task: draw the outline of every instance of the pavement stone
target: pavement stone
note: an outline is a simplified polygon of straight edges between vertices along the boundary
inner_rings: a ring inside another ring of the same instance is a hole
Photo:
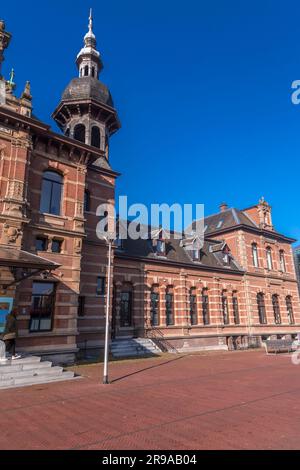
[[[261,350],[250,351],[218,352],[177,356],[167,355],[161,357],[111,362],[109,367],[110,385],[102,385],[103,363],[76,366],[71,369],[83,376],[82,380],[44,384],[0,391],[0,406],[1,420],[0,449],[139,449],[168,450],[207,449],[298,449],[300,445],[300,367],[292,364],[290,354],[267,355]]]

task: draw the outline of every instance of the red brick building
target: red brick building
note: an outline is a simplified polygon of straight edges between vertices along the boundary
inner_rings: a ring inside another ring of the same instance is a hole
[[[117,174],[110,165],[109,139],[121,127],[110,92],[99,79],[102,64],[90,18],[88,32],[84,38],[84,46],[77,55],[78,77],[70,81],[53,115],[63,134],[56,133],[33,115],[30,86],[28,81],[20,98],[14,95],[13,75],[9,81],[0,76],[0,301],[11,296],[19,309],[19,350],[52,356],[58,361],[71,361],[80,350],[97,353],[103,349],[107,275],[106,270],[108,253],[106,243],[96,237],[96,210],[100,203],[114,203]],[[189,350],[230,348],[245,346],[254,338],[263,339],[272,335],[296,335],[300,326],[300,305],[291,244],[293,240],[277,232],[272,225],[270,206],[262,199],[258,204],[242,211],[222,205],[220,212],[205,219],[205,243],[201,249],[190,250],[193,240],[177,240],[161,236],[159,240],[126,240],[114,247],[112,279],[111,331],[113,338],[136,337],[150,337],[163,349]],[[6,32],[4,23],[0,21],[0,66],[3,59],[3,53],[10,41],[10,34]]]

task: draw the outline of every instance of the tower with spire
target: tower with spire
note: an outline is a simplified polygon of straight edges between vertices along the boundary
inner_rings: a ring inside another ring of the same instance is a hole
[[[99,80],[99,76],[103,68],[101,57],[97,47],[96,37],[93,31],[93,23],[92,10],[90,10],[88,30],[84,37],[84,45],[78,54],[76,59],[76,63],[78,70],[78,77],[72,79],[64,91],[60,102],[52,116],[65,135],[98,149],[108,161],[109,151],[109,137],[120,128],[120,124],[109,89]]]

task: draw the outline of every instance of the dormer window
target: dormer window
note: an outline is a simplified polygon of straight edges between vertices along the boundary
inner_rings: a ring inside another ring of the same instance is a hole
[[[200,261],[201,259],[201,248],[203,244],[202,240],[198,237],[198,235],[194,236],[194,233],[191,233],[188,237],[180,241],[180,246],[184,247],[185,250],[190,258],[194,261]]]
[[[163,254],[165,254],[165,241],[163,240],[157,240],[156,250],[157,254],[165,255]]]
[[[223,260],[225,264],[228,264],[230,260],[229,255],[228,253],[224,253]]]
[[[221,228],[223,224],[223,220],[220,220],[218,223],[216,228],[219,229]]]
[[[228,246],[227,247],[226,243],[223,249],[223,260],[224,264],[228,265],[230,264],[231,256],[230,250]]]

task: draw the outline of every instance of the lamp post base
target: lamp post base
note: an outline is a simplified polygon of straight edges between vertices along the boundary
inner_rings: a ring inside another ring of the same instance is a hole
[[[103,379],[103,384],[109,384],[108,377],[109,376],[104,376]]]

